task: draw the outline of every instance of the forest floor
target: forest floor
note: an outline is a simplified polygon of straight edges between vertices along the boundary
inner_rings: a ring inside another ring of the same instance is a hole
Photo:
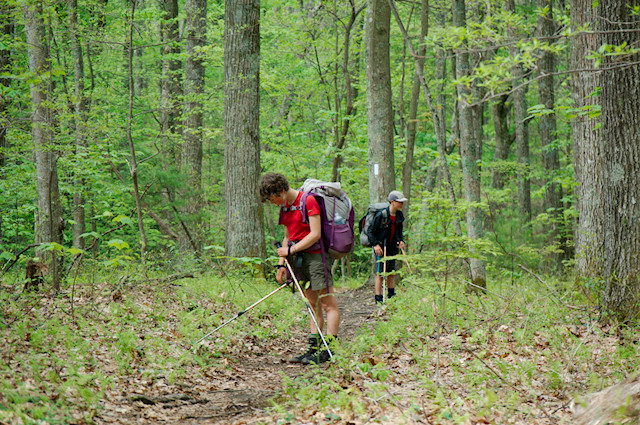
[[[236,312],[221,281],[206,281],[182,286],[158,282],[143,284],[125,276],[117,281],[98,284],[95,289],[29,297],[16,295],[15,286],[0,285],[3,302],[0,356],[0,424],[217,424],[240,425],[321,424],[352,425],[377,424],[504,424],[531,425],[574,424],[570,404],[575,397],[596,391],[637,373],[640,355],[637,327],[623,331],[597,321],[597,315],[589,305],[569,305],[571,289],[560,299],[561,289],[533,284],[498,288],[503,295],[472,296],[458,290],[445,297],[431,297],[426,283],[398,286],[399,295],[382,307],[374,305],[371,285],[336,289],[341,312],[340,347],[337,361],[308,366],[289,364],[285,360],[306,350],[308,331],[304,304],[285,290],[205,340],[194,355],[192,341],[210,331]],[[251,289],[239,303],[272,290],[265,284]],[[204,297],[199,288],[218,288],[214,296]]]
[[[104,408],[95,419],[98,424],[164,423],[185,424],[258,424],[287,423],[266,408],[271,406],[270,400],[278,395],[282,390],[284,376],[293,379],[321,368],[333,367],[329,364],[310,366],[287,363],[287,359],[306,351],[307,346],[308,328],[299,327],[291,330],[292,339],[288,340],[279,339],[256,341],[253,337],[242,341],[241,356],[228,363],[225,369],[213,369],[207,372],[205,379],[186,380],[170,385],[160,381],[135,383],[109,395],[104,401]],[[373,290],[363,286],[354,290],[337,290],[340,294],[341,325],[340,336],[342,342],[347,343],[364,327],[372,328],[376,321],[384,319],[385,309],[375,305],[373,301]],[[309,423],[341,423],[338,421],[327,421],[323,412],[308,412],[304,415],[297,411],[293,416],[309,416]],[[275,355],[265,353],[281,353]]]

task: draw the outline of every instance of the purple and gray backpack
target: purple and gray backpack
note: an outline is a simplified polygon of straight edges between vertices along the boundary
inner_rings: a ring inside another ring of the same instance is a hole
[[[308,249],[321,249],[324,261],[325,251],[331,259],[340,259],[350,253],[354,244],[354,229],[355,215],[352,203],[341,187],[340,182],[326,182],[314,179],[306,179],[300,189],[303,193],[298,207],[281,208],[280,215],[280,222],[285,211],[301,210],[303,223],[308,223],[308,215],[306,205],[307,196],[314,196],[321,210],[322,235],[318,247],[314,246]]]

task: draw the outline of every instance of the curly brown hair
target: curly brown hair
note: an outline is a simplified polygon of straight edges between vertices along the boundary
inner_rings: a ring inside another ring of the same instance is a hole
[[[284,191],[289,191],[290,186],[287,180],[283,175],[279,173],[272,173],[266,173],[262,178],[260,183],[259,190],[261,202],[267,201],[271,196],[276,195],[280,195]]]

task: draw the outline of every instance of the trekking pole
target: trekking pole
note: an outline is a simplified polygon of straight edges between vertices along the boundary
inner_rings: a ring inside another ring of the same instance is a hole
[[[406,265],[409,270],[410,274],[412,272],[411,269],[411,268],[407,260],[404,260],[404,261]],[[404,249],[401,249],[403,255],[406,256],[406,253]]]
[[[384,244],[383,259],[383,280],[382,284],[383,299],[383,303],[386,303],[387,294],[386,275],[386,240]]]
[[[276,293],[288,285],[286,282],[259,300],[255,302],[243,310],[238,312],[236,316],[228,320],[192,344],[192,345],[196,345],[217,331],[238,318],[262,302]]]
[[[318,324],[315,314],[312,308],[304,294],[298,281],[296,278],[294,273],[287,258],[285,256],[284,260],[287,268],[293,280],[295,286],[298,290],[304,301],[311,318],[315,325],[319,335],[321,337],[322,341],[326,348],[330,358],[333,358],[333,355],[330,349],[321,329]]]

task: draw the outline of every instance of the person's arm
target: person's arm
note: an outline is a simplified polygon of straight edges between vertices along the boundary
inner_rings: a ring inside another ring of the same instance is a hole
[[[405,245],[403,234],[403,224],[404,220],[403,220],[396,226],[396,230],[398,237],[398,246],[401,250],[405,249],[406,243]]]
[[[291,246],[291,252],[292,254],[303,251],[309,248],[315,244],[319,240],[321,236],[321,216],[318,214],[309,216],[310,233],[298,242]]]
[[[285,225],[284,232],[284,236],[281,247],[277,249],[277,254],[279,255],[278,268],[276,275],[276,279],[281,285],[284,281],[284,277],[286,272],[285,259],[288,249],[289,238],[289,234],[288,230]],[[284,253],[284,255],[280,254]]]
[[[381,229],[379,229],[382,215],[379,211],[374,217],[373,221],[370,227],[369,227],[367,235],[376,254],[376,255],[381,256],[383,255],[382,242],[377,237]]]

